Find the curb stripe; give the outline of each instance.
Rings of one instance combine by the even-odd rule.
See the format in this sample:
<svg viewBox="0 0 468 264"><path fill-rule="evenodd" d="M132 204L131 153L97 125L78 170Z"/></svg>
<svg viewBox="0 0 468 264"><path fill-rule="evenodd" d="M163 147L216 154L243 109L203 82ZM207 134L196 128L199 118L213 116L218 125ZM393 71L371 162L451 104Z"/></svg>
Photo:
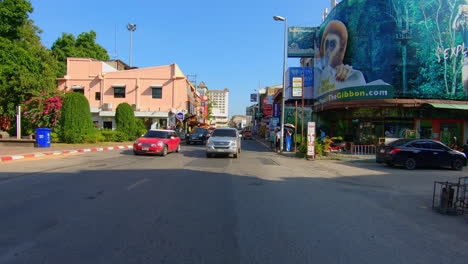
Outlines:
<svg viewBox="0 0 468 264"><path fill-rule="evenodd" d="M0 157L0 161L4 162L9 161L30 158L49 156L55 156L68 154L81 153L89 152L104 151L122 149L133 149L133 145L126 145L124 146L116 146L112 147L96 148L89 149L71 150L59 151L43 153L28 154L22 155L6 156Z"/></svg>

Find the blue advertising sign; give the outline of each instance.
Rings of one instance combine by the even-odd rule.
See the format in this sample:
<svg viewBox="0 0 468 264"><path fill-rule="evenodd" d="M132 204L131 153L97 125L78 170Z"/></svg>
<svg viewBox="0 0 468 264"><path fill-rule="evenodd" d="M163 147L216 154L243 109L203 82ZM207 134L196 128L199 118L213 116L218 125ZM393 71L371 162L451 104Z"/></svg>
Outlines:
<svg viewBox="0 0 468 264"><path fill-rule="evenodd" d="M293 78L296 77L303 77L303 81L304 91L303 90L304 99L314 99L314 75L313 68L309 67L289 67L287 71L286 78L286 83L287 85L285 94L286 100L291 99L297 99L292 96Z"/></svg>
<svg viewBox="0 0 468 264"><path fill-rule="evenodd" d="M315 53L314 45L316 33L319 29L316 27L288 27L288 57L314 57Z"/></svg>
<svg viewBox="0 0 468 264"><path fill-rule="evenodd" d="M278 125L279 123L279 119L280 121L279 117L273 117L271 118L270 119L270 130L274 130Z"/></svg>

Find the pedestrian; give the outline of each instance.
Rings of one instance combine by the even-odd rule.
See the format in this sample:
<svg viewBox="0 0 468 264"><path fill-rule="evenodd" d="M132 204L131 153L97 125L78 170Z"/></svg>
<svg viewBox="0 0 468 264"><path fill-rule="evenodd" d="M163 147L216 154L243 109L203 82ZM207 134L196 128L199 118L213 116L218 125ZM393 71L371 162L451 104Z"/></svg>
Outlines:
<svg viewBox="0 0 468 264"><path fill-rule="evenodd" d="M276 130L275 128L275 130L271 130L270 133L270 148L273 149L275 144Z"/></svg>
<svg viewBox="0 0 468 264"><path fill-rule="evenodd" d="M286 141L285 139L286 145L286 151L289 152L291 151L292 147L292 134L290 129L286 129Z"/></svg>
<svg viewBox="0 0 468 264"><path fill-rule="evenodd" d="M275 136L276 148L276 152L278 152L279 154L280 150L281 138L281 133L279 129L277 128L274 130L276 131Z"/></svg>
<svg viewBox="0 0 468 264"><path fill-rule="evenodd" d="M326 134L324 130L322 129L320 129L320 138L322 142L324 142Z"/></svg>

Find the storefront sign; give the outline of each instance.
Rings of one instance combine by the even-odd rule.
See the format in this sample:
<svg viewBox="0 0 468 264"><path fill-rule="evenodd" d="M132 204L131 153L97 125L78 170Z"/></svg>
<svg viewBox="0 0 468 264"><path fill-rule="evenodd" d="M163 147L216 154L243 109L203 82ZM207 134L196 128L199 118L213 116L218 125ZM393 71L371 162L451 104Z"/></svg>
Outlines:
<svg viewBox="0 0 468 264"><path fill-rule="evenodd" d="M303 78L301 77L293 77L292 90L292 97L297 97L301 98L303 94Z"/></svg>
<svg viewBox="0 0 468 264"><path fill-rule="evenodd" d="M176 114L176 118L179 120L183 120L184 118L184 113L180 112Z"/></svg>
<svg viewBox="0 0 468 264"><path fill-rule="evenodd" d="M251 94L250 97L250 102L257 102L257 94Z"/></svg>
<svg viewBox="0 0 468 264"><path fill-rule="evenodd" d="M405 138L408 139L416 139L417 136L416 131L417 130L406 130L406 133Z"/></svg>
<svg viewBox="0 0 468 264"><path fill-rule="evenodd" d="M339 89L333 89L328 92L322 93L322 95L317 98L320 103L327 103L337 101L342 101L364 99L390 99L394 97L394 90L392 86L383 85L381 86L376 85L374 86L363 86L351 87Z"/></svg>
<svg viewBox="0 0 468 264"><path fill-rule="evenodd" d="M279 119L278 117L274 117L270 118L270 130L274 130L278 125L280 120Z"/></svg>
<svg viewBox="0 0 468 264"><path fill-rule="evenodd" d="M263 115L269 117L271 117L273 114L273 105L271 104L264 104L263 107Z"/></svg>
<svg viewBox="0 0 468 264"><path fill-rule="evenodd" d="M315 122L308 122L307 139L307 156L310 156L314 157L315 155L315 136L316 138L315 131Z"/></svg>
<svg viewBox="0 0 468 264"><path fill-rule="evenodd" d="M281 104L274 104L273 107L273 116L275 117L279 117L281 113Z"/></svg>

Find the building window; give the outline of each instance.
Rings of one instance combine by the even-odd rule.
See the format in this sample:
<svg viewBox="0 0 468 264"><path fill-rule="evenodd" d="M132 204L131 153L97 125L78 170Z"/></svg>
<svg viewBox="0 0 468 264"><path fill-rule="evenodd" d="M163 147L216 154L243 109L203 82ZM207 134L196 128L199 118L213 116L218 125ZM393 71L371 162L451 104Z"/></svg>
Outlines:
<svg viewBox="0 0 468 264"><path fill-rule="evenodd" d="M125 88L114 88L114 98L125 98Z"/></svg>
<svg viewBox="0 0 468 264"><path fill-rule="evenodd" d="M80 93L84 95L84 89L74 89L73 92Z"/></svg>
<svg viewBox="0 0 468 264"><path fill-rule="evenodd" d="M101 100L101 93L100 92L96 92L95 95L95 100Z"/></svg>
<svg viewBox="0 0 468 264"><path fill-rule="evenodd" d="M162 88L152 88L152 98L162 98Z"/></svg>
<svg viewBox="0 0 468 264"><path fill-rule="evenodd" d="M103 128L106 129L112 129L112 121L104 121L103 124Z"/></svg>

